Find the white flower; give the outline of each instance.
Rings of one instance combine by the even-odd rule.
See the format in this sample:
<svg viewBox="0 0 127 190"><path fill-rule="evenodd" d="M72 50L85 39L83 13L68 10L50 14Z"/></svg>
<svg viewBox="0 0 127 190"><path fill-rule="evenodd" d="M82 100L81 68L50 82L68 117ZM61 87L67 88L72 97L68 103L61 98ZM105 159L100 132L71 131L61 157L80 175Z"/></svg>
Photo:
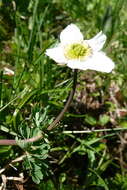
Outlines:
<svg viewBox="0 0 127 190"><path fill-rule="evenodd" d="M115 65L113 61L105 55L105 53L101 51L106 40L106 36L102 32L102 31L97 34L96 36L89 40L84 40L82 34L77 26L73 24L70 24L61 32L60 37L60 42L57 47L51 48L46 50L46 55L47 55L55 61L60 64L65 64L69 67L73 69L78 69L85 70L89 69L108 73L111 72Z"/></svg>
<svg viewBox="0 0 127 190"><path fill-rule="evenodd" d="M6 67L2 68L4 69L3 72L4 75L13 76L14 75L14 71Z"/></svg>

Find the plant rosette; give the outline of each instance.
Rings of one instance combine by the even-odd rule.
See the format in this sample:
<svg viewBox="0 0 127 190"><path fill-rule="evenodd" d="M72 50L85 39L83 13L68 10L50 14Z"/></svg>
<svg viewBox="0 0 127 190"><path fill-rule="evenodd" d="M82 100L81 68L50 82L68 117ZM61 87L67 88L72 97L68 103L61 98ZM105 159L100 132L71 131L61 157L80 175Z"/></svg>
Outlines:
<svg viewBox="0 0 127 190"><path fill-rule="evenodd" d="M102 33L102 31L92 38L88 40L84 40L79 28L74 24L69 24L60 34L60 42L56 47L47 49L46 51L46 55L48 56L56 62L61 65L66 65L72 69L76 69L85 70L89 69L108 73L112 71L112 70L115 66L114 62L108 57L106 55L101 49L102 49L106 40L106 35Z"/></svg>

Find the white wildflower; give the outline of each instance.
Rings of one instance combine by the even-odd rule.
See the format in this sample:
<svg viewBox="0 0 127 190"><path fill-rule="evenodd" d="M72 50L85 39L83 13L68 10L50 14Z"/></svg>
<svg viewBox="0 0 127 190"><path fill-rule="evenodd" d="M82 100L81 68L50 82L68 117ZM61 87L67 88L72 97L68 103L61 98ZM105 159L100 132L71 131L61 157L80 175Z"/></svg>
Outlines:
<svg viewBox="0 0 127 190"><path fill-rule="evenodd" d="M82 34L77 26L73 24L70 24L61 32L60 37L60 42L57 47L51 48L46 50L46 55L47 55L55 61L60 64L65 64L69 67L73 69L78 69L85 70L89 69L108 73L111 72L115 65L113 61L105 55L105 53L101 51L106 40L106 35L102 33L102 31L97 34L96 36L89 40L84 40Z"/></svg>
<svg viewBox="0 0 127 190"><path fill-rule="evenodd" d="M6 67L4 67L3 70L4 70L3 73L4 75L13 76L14 75L14 71Z"/></svg>

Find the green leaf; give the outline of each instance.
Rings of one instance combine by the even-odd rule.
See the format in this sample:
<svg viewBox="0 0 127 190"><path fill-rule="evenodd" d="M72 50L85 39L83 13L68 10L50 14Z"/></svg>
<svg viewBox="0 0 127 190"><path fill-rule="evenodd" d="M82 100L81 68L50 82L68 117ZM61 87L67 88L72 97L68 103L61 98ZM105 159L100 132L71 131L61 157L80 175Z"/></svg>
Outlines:
<svg viewBox="0 0 127 190"><path fill-rule="evenodd" d="M8 152L10 149L11 151L11 146L0 146L0 154L2 154Z"/></svg>
<svg viewBox="0 0 127 190"><path fill-rule="evenodd" d="M127 121L122 121L124 122L120 122L120 126L124 128L127 128Z"/></svg>
<svg viewBox="0 0 127 190"><path fill-rule="evenodd" d="M108 186L107 185L100 175L94 170L90 168L89 169L90 171L98 177L98 181L99 185L102 185L100 186L104 187L105 190L109 190Z"/></svg>
<svg viewBox="0 0 127 190"><path fill-rule="evenodd" d="M41 179L43 179L43 174L41 170L39 169L41 168L36 165L36 168L34 163L34 166L35 170L32 170L31 174L32 176L33 181L38 184L39 184Z"/></svg>
<svg viewBox="0 0 127 190"><path fill-rule="evenodd" d="M40 179L35 175L32 175L32 180L37 184L41 183L40 182Z"/></svg>
<svg viewBox="0 0 127 190"><path fill-rule="evenodd" d="M109 122L110 121L110 117L108 115L104 114L105 115L101 115L98 123L102 126L103 126Z"/></svg>
<svg viewBox="0 0 127 190"><path fill-rule="evenodd" d="M86 114L85 117L85 122L91 125L96 125L97 122L95 118L91 116Z"/></svg>

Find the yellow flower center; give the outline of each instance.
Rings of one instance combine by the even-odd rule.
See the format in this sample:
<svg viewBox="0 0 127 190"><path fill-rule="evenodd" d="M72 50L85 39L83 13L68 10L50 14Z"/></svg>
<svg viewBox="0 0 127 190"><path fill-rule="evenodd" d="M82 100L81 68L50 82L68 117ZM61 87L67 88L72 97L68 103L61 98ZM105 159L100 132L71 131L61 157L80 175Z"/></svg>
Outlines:
<svg viewBox="0 0 127 190"><path fill-rule="evenodd" d="M73 43L75 44L70 44L65 47L65 51L64 54L67 59L77 59L82 60L91 54L91 49L87 44L83 43Z"/></svg>

